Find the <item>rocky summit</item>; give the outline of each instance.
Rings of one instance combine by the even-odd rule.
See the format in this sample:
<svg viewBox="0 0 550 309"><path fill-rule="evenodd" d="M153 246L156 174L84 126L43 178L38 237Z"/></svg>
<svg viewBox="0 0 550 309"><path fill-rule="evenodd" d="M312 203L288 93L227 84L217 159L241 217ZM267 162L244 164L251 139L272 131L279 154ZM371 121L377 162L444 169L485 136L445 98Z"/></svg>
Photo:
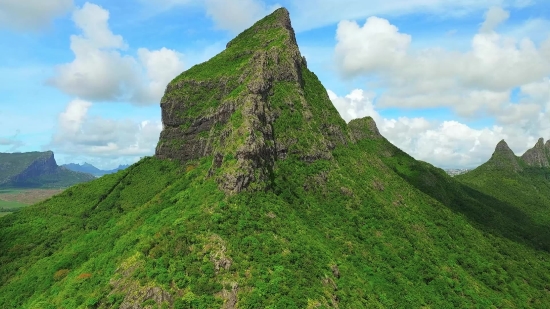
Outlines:
<svg viewBox="0 0 550 309"><path fill-rule="evenodd" d="M496 146L494 151L491 157L488 162L478 168L494 169L501 170L520 171L522 168L517 157L504 140L501 140Z"/></svg>
<svg viewBox="0 0 550 309"><path fill-rule="evenodd" d="M248 29L228 43L225 50L207 62L196 66L181 74L170 83L161 102L163 129L156 151L157 158L176 159L184 163L197 158L213 156L211 175L215 176L221 189L231 194L244 190L253 184L256 189L265 188L275 161L294 156L306 162L330 158L332 149L337 145L349 143L351 139L345 123L339 116L316 76L308 70L305 58L301 57L287 9L281 8Z"/></svg>
<svg viewBox="0 0 550 309"><path fill-rule="evenodd" d="M230 41L224 51L206 62L190 68L171 81L161 102L163 129L154 157L147 157L125 169L73 187L45 201L0 218L0 308L57 308L140 309L225 308L550 308L550 186L546 185L550 174L546 168L526 168L504 142L499 143L492 159L500 169L479 169L451 178L442 170L408 155L383 137L370 116L345 123L328 98L327 91L308 67L298 48L287 10L278 9Z"/></svg>
<svg viewBox="0 0 550 309"><path fill-rule="evenodd" d="M526 151L521 157L529 166L540 167L550 167L550 143L547 142L545 146L544 139L540 137L534 147Z"/></svg>

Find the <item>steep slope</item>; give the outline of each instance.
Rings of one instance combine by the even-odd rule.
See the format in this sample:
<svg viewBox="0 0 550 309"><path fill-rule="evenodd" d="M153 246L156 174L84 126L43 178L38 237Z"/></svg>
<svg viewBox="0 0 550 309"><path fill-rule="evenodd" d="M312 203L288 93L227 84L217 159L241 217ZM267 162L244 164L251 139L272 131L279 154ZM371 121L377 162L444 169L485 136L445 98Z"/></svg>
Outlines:
<svg viewBox="0 0 550 309"><path fill-rule="evenodd" d="M547 142L545 146L544 142L544 138L540 138L537 142L534 147L526 151L520 158L528 165L534 167L550 167L550 143Z"/></svg>
<svg viewBox="0 0 550 309"><path fill-rule="evenodd" d="M373 119L368 117L351 121L349 125L359 143L365 150L378 155L385 164L414 187L437 200L457 213L463 215L475 226L483 231L524 243L539 249L550 250L550 233L547 227L550 221L539 221L541 210L546 217L550 212L544 207L530 209L499 197L473 186L464 183L458 175L452 178L443 170L435 167L428 163L416 160L389 142L379 134ZM499 190L515 191L515 183L506 182L507 177L516 177L526 168L526 164L516 157L505 141L499 141L491 158L484 164L473 171L468 172L466 178L475 181L486 181ZM519 201L526 201L531 200L524 195L533 193L528 190L520 195ZM366 132L359 135L354 132L362 131ZM488 177L479 175L492 175Z"/></svg>
<svg viewBox="0 0 550 309"><path fill-rule="evenodd" d="M331 104L324 88L303 62L275 61L268 72L287 72L290 63L300 67L298 79L284 73L290 80L261 77L256 83L273 90L260 94L251 91L244 80L212 107L207 99L223 81L257 68L251 58L243 59L231 48L250 45L251 55L269 51L275 43L295 41L286 9L279 9L237 37L219 57L186 71L169 85L161 107L165 126L155 157L143 159L125 170L72 188L49 200L0 219L0 308L257 308L512 307L547 308L549 303L550 255L519 239L485 232L464 216L412 185L383 160L390 148L377 148L384 139L373 131L375 124L367 118L346 125ZM279 59L302 59L291 50L278 46ZM173 85L191 75L195 76L180 85L182 97L173 92ZM239 93L234 103L228 103L234 90ZM411 159L403 164L425 165ZM184 93L201 95L196 100ZM178 125L180 115L187 121ZM217 83L204 81L218 77Z"/></svg>
<svg viewBox="0 0 550 309"><path fill-rule="evenodd" d="M213 168L210 173L215 176L222 191L234 193L247 189L260 190L269 185L275 161L289 157L295 157L307 162L331 158L331 151L336 145L348 143L349 138L345 122L341 119L316 76L307 69L306 61L300 54L288 14L283 9L263 19L228 43L225 50L207 62L196 66L181 74L170 83L161 102L163 129L155 155L160 158L178 159L184 162L207 156L214 156Z"/></svg>
<svg viewBox="0 0 550 309"><path fill-rule="evenodd" d="M33 188L52 188L67 187L79 183L94 179L93 175L71 171L63 167L58 166L55 160L53 152L47 151L45 152L9 153L0 153L0 187Z"/></svg>
<svg viewBox="0 0 550 309"><path fill-rule="evenodd" d="M543 140L539 139L536 145L519 158L515 157L510 149L506 151L509 164L495 164L495 155L499 150L499 145L505 142L500 142L491 159L477 168L465 174L457 176L458 180L472 188L491 196L500 202L505 203L521 211L523 217L527 217L532 223L530 227L540 227L539 236L535 238L546 245L550 243L550 235L546 227L550 224L550 170L545 159L545 150Z"/></svg>

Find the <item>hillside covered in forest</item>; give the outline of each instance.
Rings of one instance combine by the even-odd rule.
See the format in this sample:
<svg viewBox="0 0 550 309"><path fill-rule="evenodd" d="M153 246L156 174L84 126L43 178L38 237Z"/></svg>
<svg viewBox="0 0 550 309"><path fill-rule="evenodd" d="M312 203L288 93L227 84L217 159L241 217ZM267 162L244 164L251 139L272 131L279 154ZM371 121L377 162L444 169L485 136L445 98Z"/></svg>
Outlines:
<svg viewBox="0 0 550 309"><path fill-rule="evenodd" d="M512 158L500 143L496 150L497 168L482 168L451 178L446 172L427 163L416 160L382 137L370 116L346 123L331 103L326 90L301 55L287 10L281 7L229 42L225 50L206 62L190 68L169 83L161 103L163 128L155 155L143 159L124 170L70 188L48 200L0 218L0 308L422 308L548 308L550 304L550 226L546 220L550 203L541 197L538 206L511 200L517 183L527 179L542 186L533 188L543 193L545 169ZM487 181L500 172L514 174L494 191ZM508 190L509 196L498 194Z"/></svg>

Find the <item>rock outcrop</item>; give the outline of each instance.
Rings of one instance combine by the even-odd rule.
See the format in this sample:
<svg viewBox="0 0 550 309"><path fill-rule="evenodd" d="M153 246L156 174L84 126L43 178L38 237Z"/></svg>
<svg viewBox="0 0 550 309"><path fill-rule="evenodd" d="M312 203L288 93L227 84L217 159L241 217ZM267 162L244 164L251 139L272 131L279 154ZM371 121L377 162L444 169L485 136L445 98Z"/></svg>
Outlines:
<svg viewBox="0 0 550 309"><path fill-rule="evenodd" d="M517 171L523 170L518 161L518 158L510 148L507 143L502 139L496 146L495 150L492 155L488 162L485 163L486 166L493 169Z"/></svg>
<svg viewBox="0 0 550 309"><path fill-rule="evenodd" d="M289 155L310 162L320 159L332 159L331 151L336 145L352 142L349 131L328 97L326 91L314 74L307 69L307 65L298 48L287 9L281 8L258 22L229 42L225 50L210 60L191 68L177 77L168 85L161 103L163 129L156 150L157 158L179 160L184 164L203 157L212 157L212 168L209 174L217 179L220 188L230 195L246 189L260 190L269 186L270 175L277 160L285 160Z"/></svg>
<svg viewBox="0 0 550 309"><path fill-rule="evenodd" d="M540 137L534 147L526 151L521 157L529 166L538 167L550 167L550 162L549 158L550 156L550 143L548 142L544 145L544 139Z"/></svg>
<svg viewBox="0 0 550 309"><path fill-rule="evenodd" d="M357 119L350 121L348 125L351 131L352 135L357 141L365 139L381 139L383 138L379 131L373 118L369 116Z"/></svg>

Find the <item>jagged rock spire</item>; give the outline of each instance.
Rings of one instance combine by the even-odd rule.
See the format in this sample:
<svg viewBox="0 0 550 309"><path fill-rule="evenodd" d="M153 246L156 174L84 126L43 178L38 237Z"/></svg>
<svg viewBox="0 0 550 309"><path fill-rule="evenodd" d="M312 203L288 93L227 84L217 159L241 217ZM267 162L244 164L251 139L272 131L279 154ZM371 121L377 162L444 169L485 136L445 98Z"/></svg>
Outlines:
<svg viewBox="0 0 550 309"><path fill-rule="evenodd" d="M546 146L545 146L543 138L539 138L537 142L534 147L526 151L521 157L529 166L538 167L550 167L549 154L549 149L550 145L547 141Z"/></svg>

